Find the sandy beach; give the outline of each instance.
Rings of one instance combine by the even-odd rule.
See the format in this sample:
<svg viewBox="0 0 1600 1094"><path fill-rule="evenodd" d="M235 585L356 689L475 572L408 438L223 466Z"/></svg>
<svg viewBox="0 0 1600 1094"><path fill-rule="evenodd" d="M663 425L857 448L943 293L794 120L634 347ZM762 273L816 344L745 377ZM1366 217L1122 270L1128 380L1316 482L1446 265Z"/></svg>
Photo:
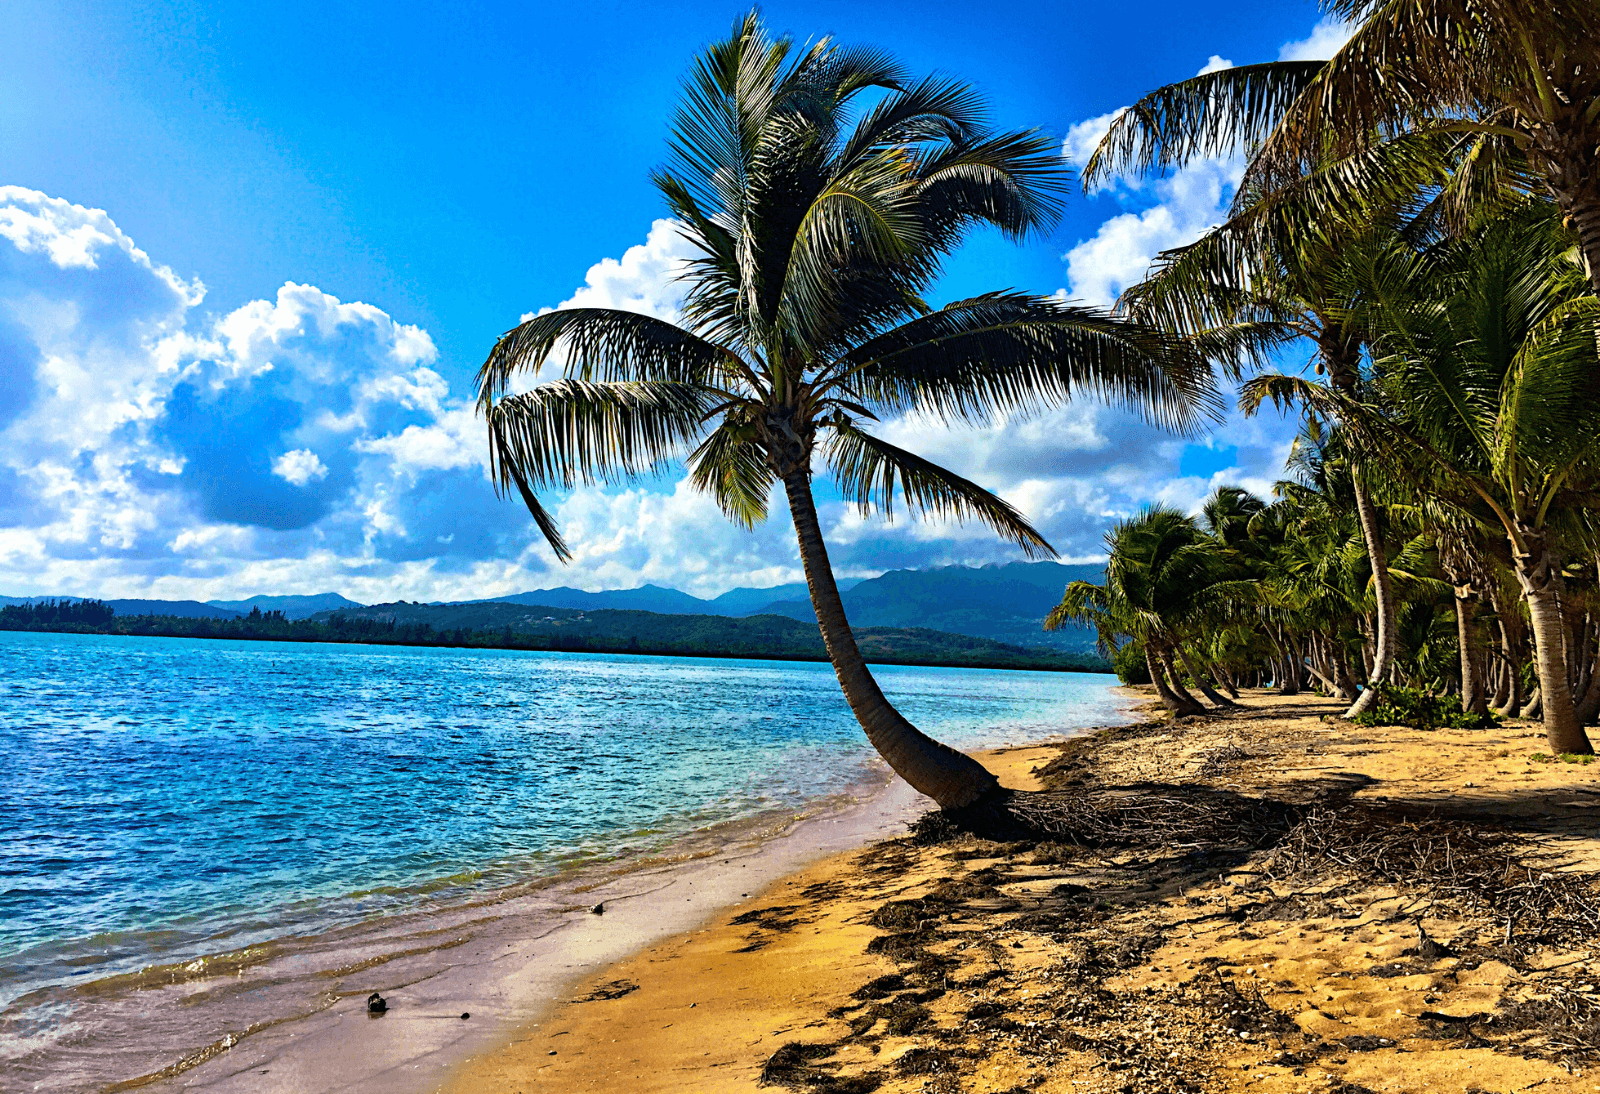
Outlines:
<svg viewBox="0 0 1600 1094"><path fill-rule="evenodd" d="M1009 787L1065 791L1082 804L1076 840L999 842L934 830L841 852L782 878L697 926L594 971L506 1042L475 1054L443 1083L451 1094L613 1090L751 1091L768 1084L817 1091L1445 1091L1595 1090L1589 1070L1600 1061L1600 997L1592 945L1596 893L1584 871L1600 868L1600 769L1539 759L1543 735L1519 722L1488 731L1365 729L1334 720L1338 704L1318 697L1252 693L1235 716L1111 729L1071 743L997 751L983 757Z"/></svg>

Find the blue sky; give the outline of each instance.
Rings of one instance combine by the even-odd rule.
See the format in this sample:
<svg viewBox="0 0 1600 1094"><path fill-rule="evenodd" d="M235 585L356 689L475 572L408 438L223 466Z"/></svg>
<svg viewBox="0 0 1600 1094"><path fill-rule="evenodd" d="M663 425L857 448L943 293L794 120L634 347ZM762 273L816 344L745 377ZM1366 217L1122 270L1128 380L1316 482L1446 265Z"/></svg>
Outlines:
<svg viewBox="0 0 1600 1094"><path fill-rule="evenodd" d="M680 246L649 183L681 76L696 50L725 32L740 8L724 5L299 3L111 4L13 0L0 10L0 284L0 592L217 597L335 589L362 601L489 595L554 584L623 588L649 580L703 594L793 579L798 564L783 513L752 535L724 526L709 505L672 480L560 499L576 563L558 569L515 504L496 501L483 475L481 430L467 406L471 375L496 335L527 312L575 300L673 314ZM998 26L966 4L775 4L762 9L774 30L887 46L916 71L940 70L974 82L1000 125L1042 127L1079 159L1112 112L1152 87L1217 64L1328 53L1341 39L1312 4L1055 4ZM1276 473L1290 429L1277 421L1231 421L1215 436L1187 446L1106 409L1083 405L994 429L951 436L917 422L891 423L889 432L999 490L1037 519L1067 557L1093 556L1108 522L1155 498L1189 506L1218 477L1264 486ZM1076 195L1055 234L1022 247L980 236L948 266L942 297L1009 286L1106 302L1161 248L1183 242L1216 220L1238 165L1217 161L1166 180L1125 180L1094 196ZM982 529L867 523L829 501L837 568L862 575L896 566L1003 561L1013 554Z"/></svg>

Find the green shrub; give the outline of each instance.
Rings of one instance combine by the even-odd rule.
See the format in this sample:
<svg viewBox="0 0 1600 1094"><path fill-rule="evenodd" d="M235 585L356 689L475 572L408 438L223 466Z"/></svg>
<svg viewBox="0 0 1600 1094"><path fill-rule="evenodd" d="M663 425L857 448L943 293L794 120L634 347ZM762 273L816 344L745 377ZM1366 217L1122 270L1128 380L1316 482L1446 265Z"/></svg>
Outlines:
<svg viewBox="0 0 1600 1094"><path fill-rule="evenodd" d="M1458 697L1437 695L1415 688L1380 686L1380 700L1371 710L1353 719L1358 725L1369 726L1402 725L1417 729L1430 730L1441 727L1469 729L1493 728L1500 720L1493 715L1480 715L1463 712Z"/></svg>
<svg viewBox="0 0 1600 1094"><path fill-rule="evenodd" d="M1126 685L1151 684L1151 679L1141 643L1131 639L1115 652L1112 658L1112 664L1115 672L1121 682Z"/></svg>
<svg viewBox="0 0 1600 1094"><path fill-rule="evenodd" d="M1564 753L1554 756L1542 753L1534 753L1531 757L1532 761L1546 763L1561 762L1565 763L1587 765L1595 762L1596 758L1594 754L1584 754Z"/></svg>

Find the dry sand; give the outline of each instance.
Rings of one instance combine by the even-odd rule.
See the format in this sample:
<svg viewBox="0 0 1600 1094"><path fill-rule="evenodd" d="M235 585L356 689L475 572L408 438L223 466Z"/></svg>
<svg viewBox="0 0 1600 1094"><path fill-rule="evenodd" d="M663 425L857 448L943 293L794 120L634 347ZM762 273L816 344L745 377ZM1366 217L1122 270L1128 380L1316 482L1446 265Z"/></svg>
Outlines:
<svg viewBox="0 0 1600 1094"><path fill-rule="evenodd" d="M1127 820L1126 837L1093 847L988 841L967 835L895 840L834 857L774 884L737 909L605 969L499 1049L468 1061L444 1088L455 1094L529 1094L533 1091L753 1091L765 1081L821 1092L1096 1091L1559 1091L1600 1089L1600 995L1589 930L1574 934L1594 894L1573 872L1600 867L1600 767L1534 761L1544 742L1534 727L1512 723L1493 731L1365 729L1330 720L1340 707L1326 699L1255 694L1239 715L1105 731L1086 741L985 755L1008 787L1067 791ZM1517 873L1534 837L1566 858ZM1516 901L1545 900L1546 919L1516 913ZM1516 842L1472 856L1499 832Z"/></svg>

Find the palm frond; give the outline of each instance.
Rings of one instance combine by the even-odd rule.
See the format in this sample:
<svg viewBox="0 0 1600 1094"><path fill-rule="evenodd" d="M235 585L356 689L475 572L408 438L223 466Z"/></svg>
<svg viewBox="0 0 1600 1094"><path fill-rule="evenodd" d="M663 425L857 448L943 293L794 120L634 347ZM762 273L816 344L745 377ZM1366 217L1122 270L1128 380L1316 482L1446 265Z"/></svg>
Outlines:
<svg viewBox="0 0 1600 1094"><path fill-rule="evenodd" d="M630 381L685 383L715 383L737 359L730 351L670 323L643 314L612 309L580 308L558 310L535 316L500 337L475 378L480 410L485 410L508 391L513 376L519 372L536 373L558 345L567 350L566 376L574 379L604 383Z"/></svg>
<svg viewBox="0 0 1600 1094"><path fill-rule="evenodd" d="M1013 293L998 293L956 302L873 338L843 357L832 381L867 404L896 412L923 411L948 421L983 423L1087 393L1117 403L1169 428L1187 432L1218 411L1219 403L1208 363L1175 338L1150 327L1056 299Z"/></svg>
<svg viewBox="0 0 1600 1094"><path fill-rule="evenodd" d="M1115 174L1130 171L1140 173L1183 166L1193 158L1227 155L1265 139L1317 77L1326 62L1283 61L1233 67L1171 84L1147 94L1115 118L1082 172L1086 189Z"/></svg>
<svg viewBox="0 0 1600 1094"><path fill-rule="evenodd" d="M865 516L875 511L892 520L897 485L908 508L925 515L944 516L958 520L977 519L990 526L1003 537L1019 545L1029 557L1054 557L1055 551L1038 531L1010 504L980 486L932 462L871 435L849 424L834 424L826 449L826 458L846 496L855 502Z"/></svg>
<svg viewBox="0 0 1600 1094"><path fill-rule="evenodd" d="M687 459L691 484L714 497L725 516L748 530L765 520L775 479L763 451L749 429L736 420L728 420L716 428Z"/></svg>
<svg viewBox="0 0 1600 1094"><path fill-rule="evenodd" d="M680 453L703 429L702 421L715 396L700 386L661 381L595 383L570 379L551 382L526 393L506 396L484 409L489 435L489 470L499 492L515 487L554 550L564 559L570 556L549 514L537 500L537 492L551 485L563 488L616 482L648 473Z"/></svg>

